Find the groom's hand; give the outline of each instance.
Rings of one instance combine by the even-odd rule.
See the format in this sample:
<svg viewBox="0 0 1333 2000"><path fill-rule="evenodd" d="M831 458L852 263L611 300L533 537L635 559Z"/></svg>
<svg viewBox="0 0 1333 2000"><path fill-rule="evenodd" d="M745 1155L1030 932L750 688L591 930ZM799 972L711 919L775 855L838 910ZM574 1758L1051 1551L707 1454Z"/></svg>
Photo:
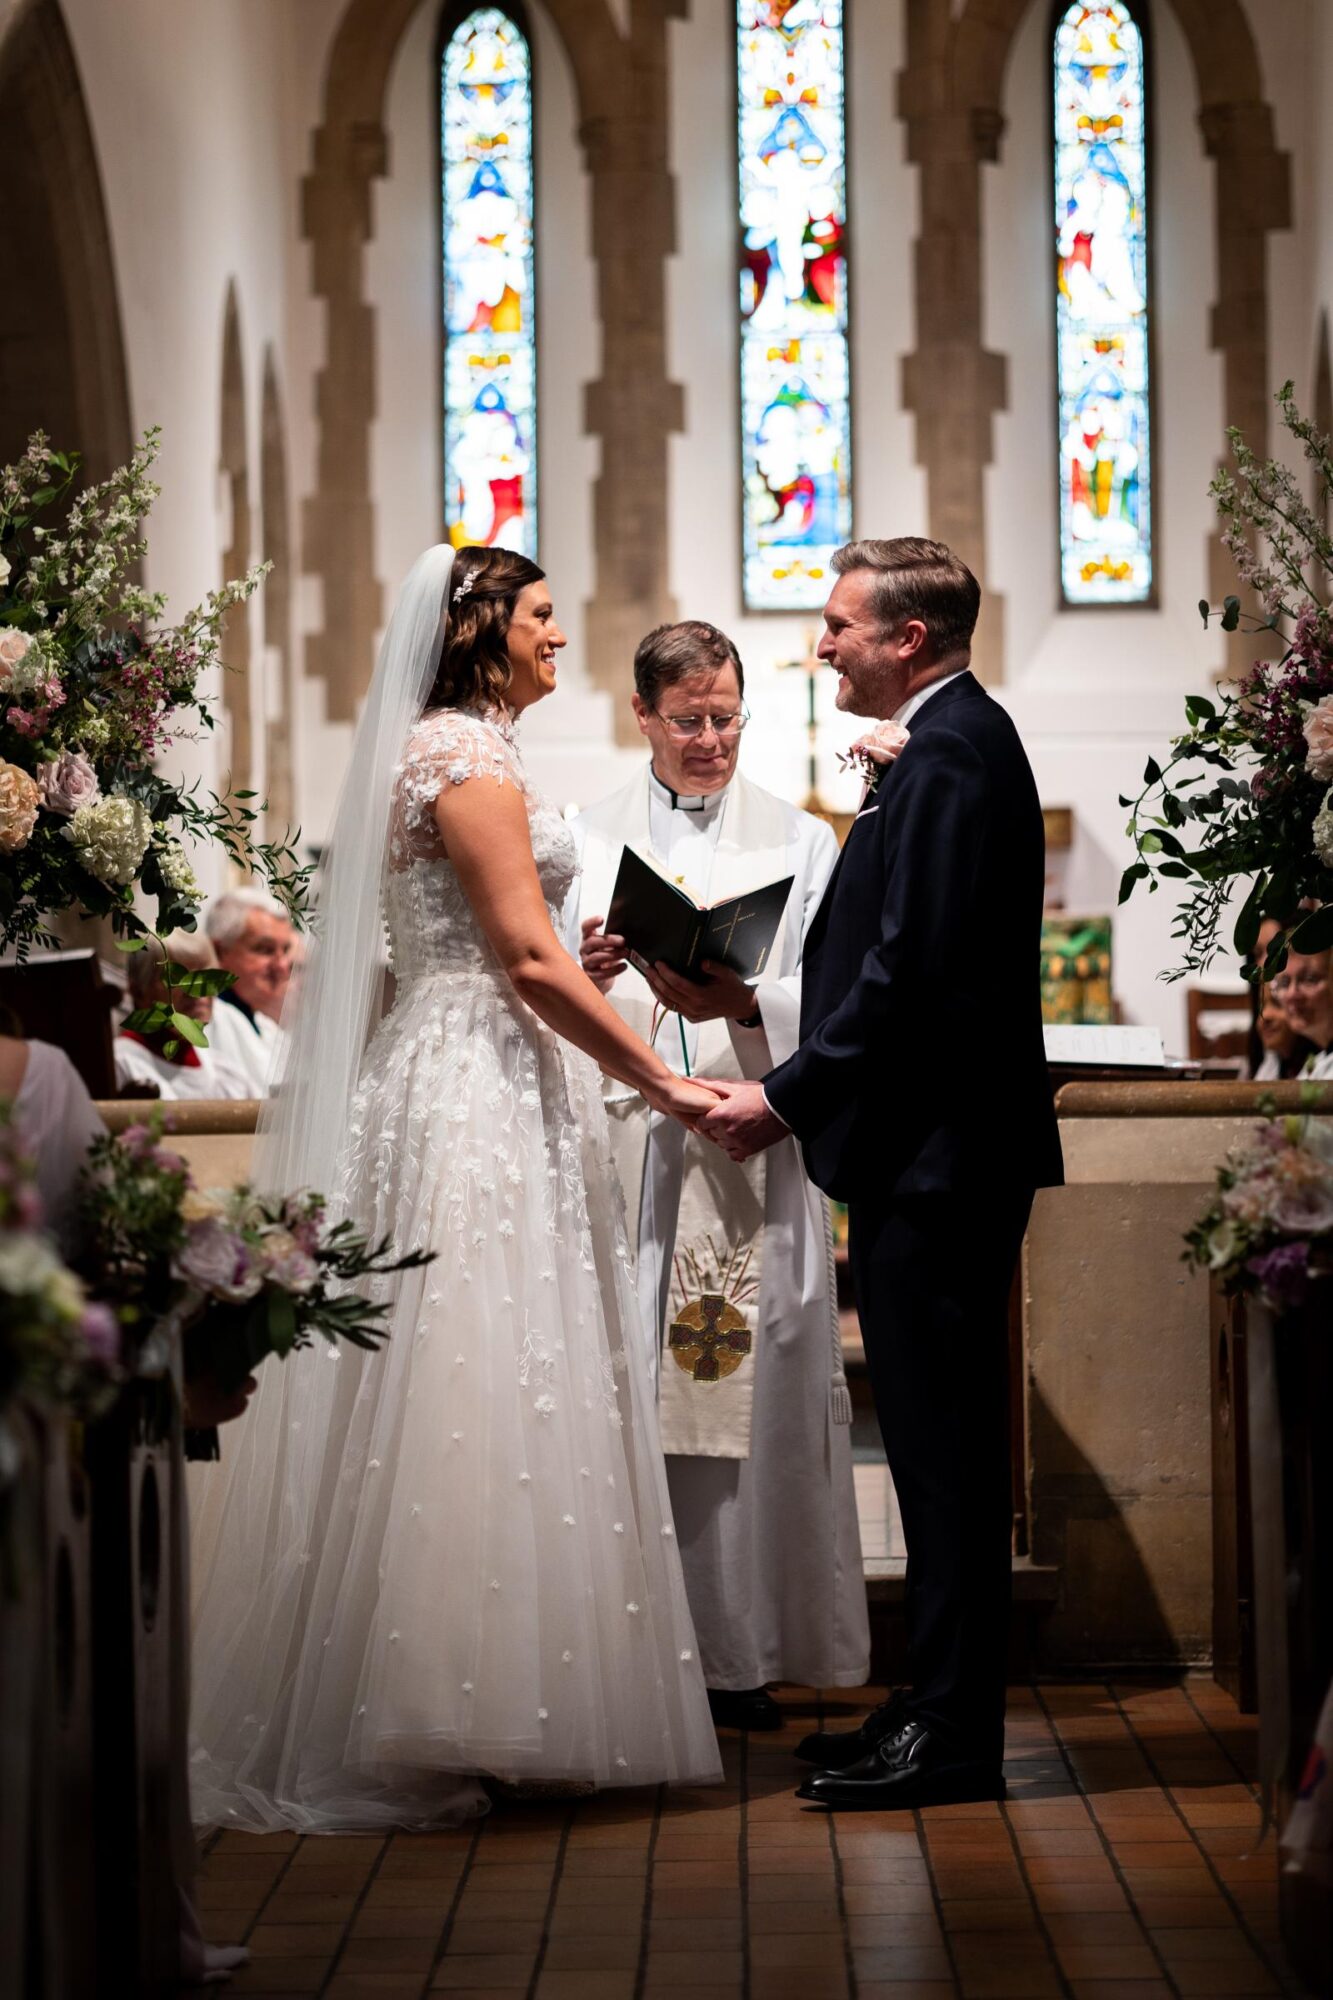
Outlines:
<svg viewBox="0 0 1333 2000"><path fill-rule="evenodd" d="M692 1023L721 1019L747 1020L754 1015L758 1004L754 991L730 967L704 960L702 969L707 976L701 983L687 979L663 962L657 962L645 976L654 996L662 1006L679 1013Z"/></svg>
<svg viewBox="0 0 1333 2000"><path fill-rule="evenodd" d="M720 1146L735 1161L742 1162L790 1135L788 1127L769 1107L758 1082L705 1079L696 1079L721 1096L723 1101L699 1120L697 1129Z"/></svg>

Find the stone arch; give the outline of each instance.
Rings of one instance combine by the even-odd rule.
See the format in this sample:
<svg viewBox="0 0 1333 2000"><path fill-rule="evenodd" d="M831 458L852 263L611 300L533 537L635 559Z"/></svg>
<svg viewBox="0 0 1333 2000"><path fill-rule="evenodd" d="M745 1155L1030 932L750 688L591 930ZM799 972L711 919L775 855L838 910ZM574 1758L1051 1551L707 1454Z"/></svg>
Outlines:
<svg viewBox="0 0 1333 2000"><path fill-rule="evenodd" d="M230 507L229 539L222 557L224 579L239 578L250 568L253 532L244 365L239 305L234 281L228 283L224 311L220 397L219 468ZM229 608L222 626L223 704L229 723L229 791L251 790L254 772L254 735L252 717L252 654L249 604L244 602Z"/></svg>
<svg viewBox="0 0 1333 2000"><path fill-rule="evenodd" d="M99 480L130 455L133 429L114 260L97 156L76 59L58 0L25 0L0 42L0 127L6 135L0 154L0 212L4 219L6 267L14 281L0 288L0 461L11 458L33 428L44 428L59 448L81 450L88 477Z"/></svg>
<svg viewBox="0 0 1333 2000"><path fill-rule="evenodd" d="M298 694L293 675L291 522L285 426L274 351L267 346L263 359L260 417L260 509L262 557L271 565L263 587L263 635L266 657L276 666L276 687L268 691L265 713L265 784L269 838L279 837L295 824L294 760Z"/></svg>
<svg viewBox="0 0 1333 2000"><path fill-rule="evenodd" d="M632 8L629 35L622 35L608 0L543 0L571 61L592 195L592 240L602 332L602 375L585 392L585 429L603 442L594 502L596 589L587 611L589 669L599 686L619 684L641 631L673 614L667 581L667 439L682 424L683 398L666 371L665 261L674 246L673 188L667 161L666 26L689 0ZM312 248L312 290L326 305L325 363L317 381L316 483L303 511L304 564L322 584L322 625L307 641L307 669L326 684L329 718L350 720L369 675L374 636L383 616L383 587L374 572L370 448L374 412L375 309L365 296L365 251L373 231L372 182L390 172L384 107L393 60L409 23L426 0L347 0L331 49L310 171L303 184L302 229Z"/></svg>
<svg viewBox="0 0 1333 2000"><path fill-rule="evenodd" d="M927 473L930 531L957 548L985 584L985 472L993 457L993 420L1007 403L1006 356L985 349L982 300L981 166L998 157L1004 126L1002 99L1010 48L1032 0L964 0L958 14L934 0L908 0L907 65L899 77L899 109L908 129L908 158L920 169L922 229L915 248L916 348L904 361L904 401L917 419L918 459ZM1239 425L1261 452L1268 436L1267 234L1291 224L1289 159L1276 146L1272 108L1264 98L1258 50L1241 0L1168 0L1184 32L1198 86L1198 115L1206 153L1214 160L1219 292L1211 314L1211 345L1223 356L1224 422ZM992 683L1003 677L1003 604L990 594L990 609L978 636L977 668ZM1209 542L1209 587L1215 601L1233 586L1231 562L1216 535ZM1243 664L1246 641L1238 633L1233 664Z"/></svg>

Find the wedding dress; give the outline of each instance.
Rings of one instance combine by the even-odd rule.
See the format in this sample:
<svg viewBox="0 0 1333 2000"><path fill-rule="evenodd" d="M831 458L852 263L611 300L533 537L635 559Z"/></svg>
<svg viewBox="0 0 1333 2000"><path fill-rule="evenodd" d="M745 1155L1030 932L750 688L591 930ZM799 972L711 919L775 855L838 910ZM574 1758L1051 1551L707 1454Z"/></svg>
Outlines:
<svg viewBox="0 0 1333 2000"><path fill-rule="evenodd" d="M249 1415L223 1435L232 1461L224 1500L209 1507L209 1467L200 1468L193 1784L195 1819L259 1829L440 1825L486 1807L475 1775L613 1786L717 1779L721 1771L682 1581L633 1290L625 1219L594 1062L558 1038L515 996L441 847L432 808L441 789L469 778L516 786L525 799L538 878L555 923L577 869L574 841L559 814L529 787L506 716L446 709L426 715L411 733L394 778L383 906L397 997L369 1044L346 1116L333 1208L403 1249L430 1247L437 1261L393 1281L387 1343L378 1354L319 1347L264 1366Z"/></svg>

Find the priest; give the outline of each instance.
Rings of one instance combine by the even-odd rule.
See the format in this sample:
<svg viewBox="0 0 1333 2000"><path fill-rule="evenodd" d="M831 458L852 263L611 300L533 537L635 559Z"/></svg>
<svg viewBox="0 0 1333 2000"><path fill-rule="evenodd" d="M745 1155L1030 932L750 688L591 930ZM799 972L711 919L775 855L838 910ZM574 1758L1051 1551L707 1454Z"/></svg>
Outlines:
<svg viewBox="0 0 1333 2000"><path fill-rule="evenodd" d="M778 1728L782 1718L767 1683L859 1686L869 1675L869 1633L850 1451L850 1399L842 1366L828 1204L807 1179L794 1140L742 1166L608 1079L609 1122L638 1247L638 1282L645 1324L651 1330L673 1513L714 1719L721 1727ZM743 666L733 643L713 625L689 621L656 628L636 650L633 710L651 758L626 786L573 822L583 867L567 912L570 946L622 1016L681 1073L756 1079L795 1050L798 1037L801 943L838 854L830 827L737 774L744 721ZM632 846L707 905L792 878L779 929L755 977L705 960L695 980L662 963L631 966L624 939L604 927L624 846Z"/></svg>

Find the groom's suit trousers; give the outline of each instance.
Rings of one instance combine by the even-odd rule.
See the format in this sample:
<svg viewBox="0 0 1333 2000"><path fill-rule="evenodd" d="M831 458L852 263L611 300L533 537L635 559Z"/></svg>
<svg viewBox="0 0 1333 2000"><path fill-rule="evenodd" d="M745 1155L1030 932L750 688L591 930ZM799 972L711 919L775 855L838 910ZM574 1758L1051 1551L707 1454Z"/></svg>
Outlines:
<svg viewBox="0 0 1333 2000"><path fill-rule="evenodd" d="M946 1194L895 1202L853 1201L849 1207L849 1259L872 1388L903 1524L907 1550L906 1606L912 1681L911 1711L969 1756L997 1766L1002 1757L1011 1591L1012 1496L1009 1410L1008 1297L1032 1200L1031 1190L992 1191L966 1207Z"/></svg>

